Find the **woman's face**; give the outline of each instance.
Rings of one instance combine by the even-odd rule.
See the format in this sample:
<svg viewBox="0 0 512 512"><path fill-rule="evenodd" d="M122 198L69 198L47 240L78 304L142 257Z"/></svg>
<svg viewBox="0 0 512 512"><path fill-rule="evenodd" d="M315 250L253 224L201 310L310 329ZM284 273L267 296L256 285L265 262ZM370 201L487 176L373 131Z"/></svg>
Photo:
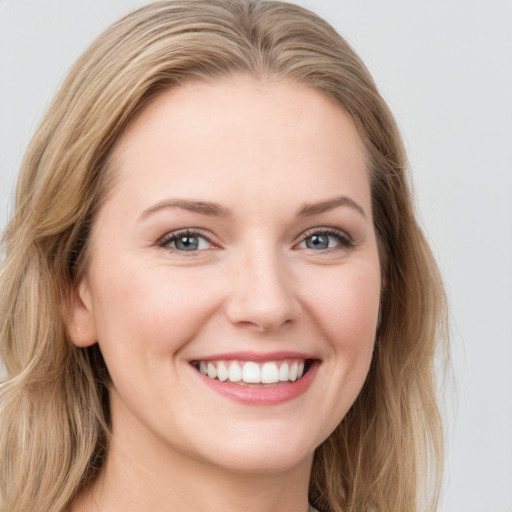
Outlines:
<svg viewBox="0 0 512 512"><path fill-rule="evenodd" d="M380 270L363 145L352 121L341 108L315 90L289 82L263 82L237 77L208 83L190 84L163 93L133 121L114 149L116 182L95 219L91 237L91 258L74 307L73 341L82 347L98 342L112 378L111 401L114 439L135 440L129 448L138 457L180 457L204 464L240 471L278 471L310 463L313 451L334 430L355 400L366 378L373 351L380 296Z"/></svg>

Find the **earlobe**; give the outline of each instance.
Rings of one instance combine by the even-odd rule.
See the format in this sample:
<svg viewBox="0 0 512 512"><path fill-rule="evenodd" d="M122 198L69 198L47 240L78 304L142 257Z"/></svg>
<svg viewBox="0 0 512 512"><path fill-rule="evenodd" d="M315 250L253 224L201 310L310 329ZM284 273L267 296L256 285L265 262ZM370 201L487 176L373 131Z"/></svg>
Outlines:
<svg viewBox="0 0 512 512"><path fill-rule="evenodd" d="M92 345L97 342L97 336L90 292L86 280L82 280L73 290L66 322L69 336L71 340L76 346L84 348Z"/></svg>

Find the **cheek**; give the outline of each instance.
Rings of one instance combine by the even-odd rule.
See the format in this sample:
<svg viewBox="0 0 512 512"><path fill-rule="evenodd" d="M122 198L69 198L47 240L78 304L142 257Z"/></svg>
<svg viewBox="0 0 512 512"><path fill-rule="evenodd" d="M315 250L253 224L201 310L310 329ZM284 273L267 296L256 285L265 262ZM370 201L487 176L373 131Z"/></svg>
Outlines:
<svg viewBox="0 0 512 512"><path fill-rule="evenodd" d="M99 281L96 287L97 293L94 298L98 339L103 350L127 353L151 352L155 354L168 355L170 351L177 351L192 338L211 313L217 300L214 289L210 289L209 282L200 272L168 272L165 268L157 267L141 270L136 268L118 269Z"/></svg>
<svg viewBox="0 0 512 512"><path fill-rule="evenodd" d="M310 312L314 319L316 328L321 330L321 338L326 341L326 350L324 362L324 371L328 381L327 391L323 391L323 399L325 406L325 420L321 437L326 439L343 419L357 398L367 377L373 354L380 299L380 274L378 264L356 263L343 266L335 270L330 276L316 280L310 299Z"/></svg>
<svg viewBox="0 0 512 512"><path fill-rule="evenodd" d="M375 337L380 299L380 276L378 265L366 265L362 264L343 268L323 286L319 283L315 288L311 298L312 307L318 324L321 328L335 351L343 351L346 357L357 357L361 354L367 354L371 356Z"/></svg>

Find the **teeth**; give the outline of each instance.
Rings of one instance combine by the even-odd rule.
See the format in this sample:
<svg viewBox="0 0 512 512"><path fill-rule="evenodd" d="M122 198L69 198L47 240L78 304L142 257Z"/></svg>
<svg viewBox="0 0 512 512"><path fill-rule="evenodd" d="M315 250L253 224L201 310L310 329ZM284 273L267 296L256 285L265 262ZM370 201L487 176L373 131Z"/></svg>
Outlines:
<svg viewBox="0 0 512 512"><path fill-rule="evenodd" d="M242 380L247 383L261 383L261 372L259 367L257 363L253 362L246 362L243 367L243 375Z"/></svg>
<svg viewBox="0 0 512 512"><path fill-rule="evenodd" d="M301 378L304 372L305 360L284 360L282 361L268 361L263 363L259 363L251 361L199 361L198 368L200 373L212 379L217 379L220 381L241 382L249 384L273 384L281 382L293 382Z"/></svg>
<svg viewBox="0 0 512 512"><path fill-rule="evenodd" d="M208 377L215 379L217 376L217 370L213 363L208 363L207 367L208 373Z"/></svg>
<svg viewBox="0 0 512 512"><path fill-rule="evenodd" d="M289 378L291 381L295 381L297 380L298 372L298 364L297 362L293 362L290 368L289 377ZM209 369L208 375L210 376L210 371Z"/></svg>
<svg viewBox="0 0 512 512"><path fill-rule="evenodd" d="M279 371L276 364L272 362L268 362L263 365L261 371L261 382L266 384L279 382Z"/></svg>
<svg viewBox="0 0 512 512"><path fill-rule="evenodd" d="M229 377L228 377L231 382L238 382L242 380L242 370L238 363L231 363L229 367Z"/></svg>
<svg viewBox="0 0 512 512"><path fill-rule="evenodd" d="M288 381L289 379L289 366L286 362L282 364L279 370L279 381Z"/></svg>
<svg viewBox="0 0 512 512"><path fill-rule="evenodd" d="M298 365L298 372L297 376L299 380L302 376L303 376L305 364L304 361L301 361Z"/></svg>
<svg viewBox="0 0 512 512"><path fill-rule="evenodd" d="M228 369L225 364L224 362L220 361L217 366L217 375L219 380L221 381L225 381L228 379L229 373Z"/></svg>

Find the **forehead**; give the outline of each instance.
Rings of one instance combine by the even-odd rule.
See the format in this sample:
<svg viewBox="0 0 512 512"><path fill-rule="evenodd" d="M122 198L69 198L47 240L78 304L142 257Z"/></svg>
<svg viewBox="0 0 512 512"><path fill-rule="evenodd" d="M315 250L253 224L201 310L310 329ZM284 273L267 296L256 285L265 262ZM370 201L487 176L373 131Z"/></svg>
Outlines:
<svg viewBox="0 0 512 512"><path fill-rule="evenodd" d="M263 81L245 77L232 77L211 82L191 83L162 92L133 120L114 149L114 156L119 172L119 185L152 195L163 190L188 195L242 194L250 189L253 194L271 194L276 187L283 187L285 183L310 186L310 193L320 195L319 199L325 199L326 189L332 189L332 195L345 193L346 181L352 181L353 194L368 196L368 182L366 170L364 146L351 118L339 105L322 93L304 85L288 81Z"/></svg>

